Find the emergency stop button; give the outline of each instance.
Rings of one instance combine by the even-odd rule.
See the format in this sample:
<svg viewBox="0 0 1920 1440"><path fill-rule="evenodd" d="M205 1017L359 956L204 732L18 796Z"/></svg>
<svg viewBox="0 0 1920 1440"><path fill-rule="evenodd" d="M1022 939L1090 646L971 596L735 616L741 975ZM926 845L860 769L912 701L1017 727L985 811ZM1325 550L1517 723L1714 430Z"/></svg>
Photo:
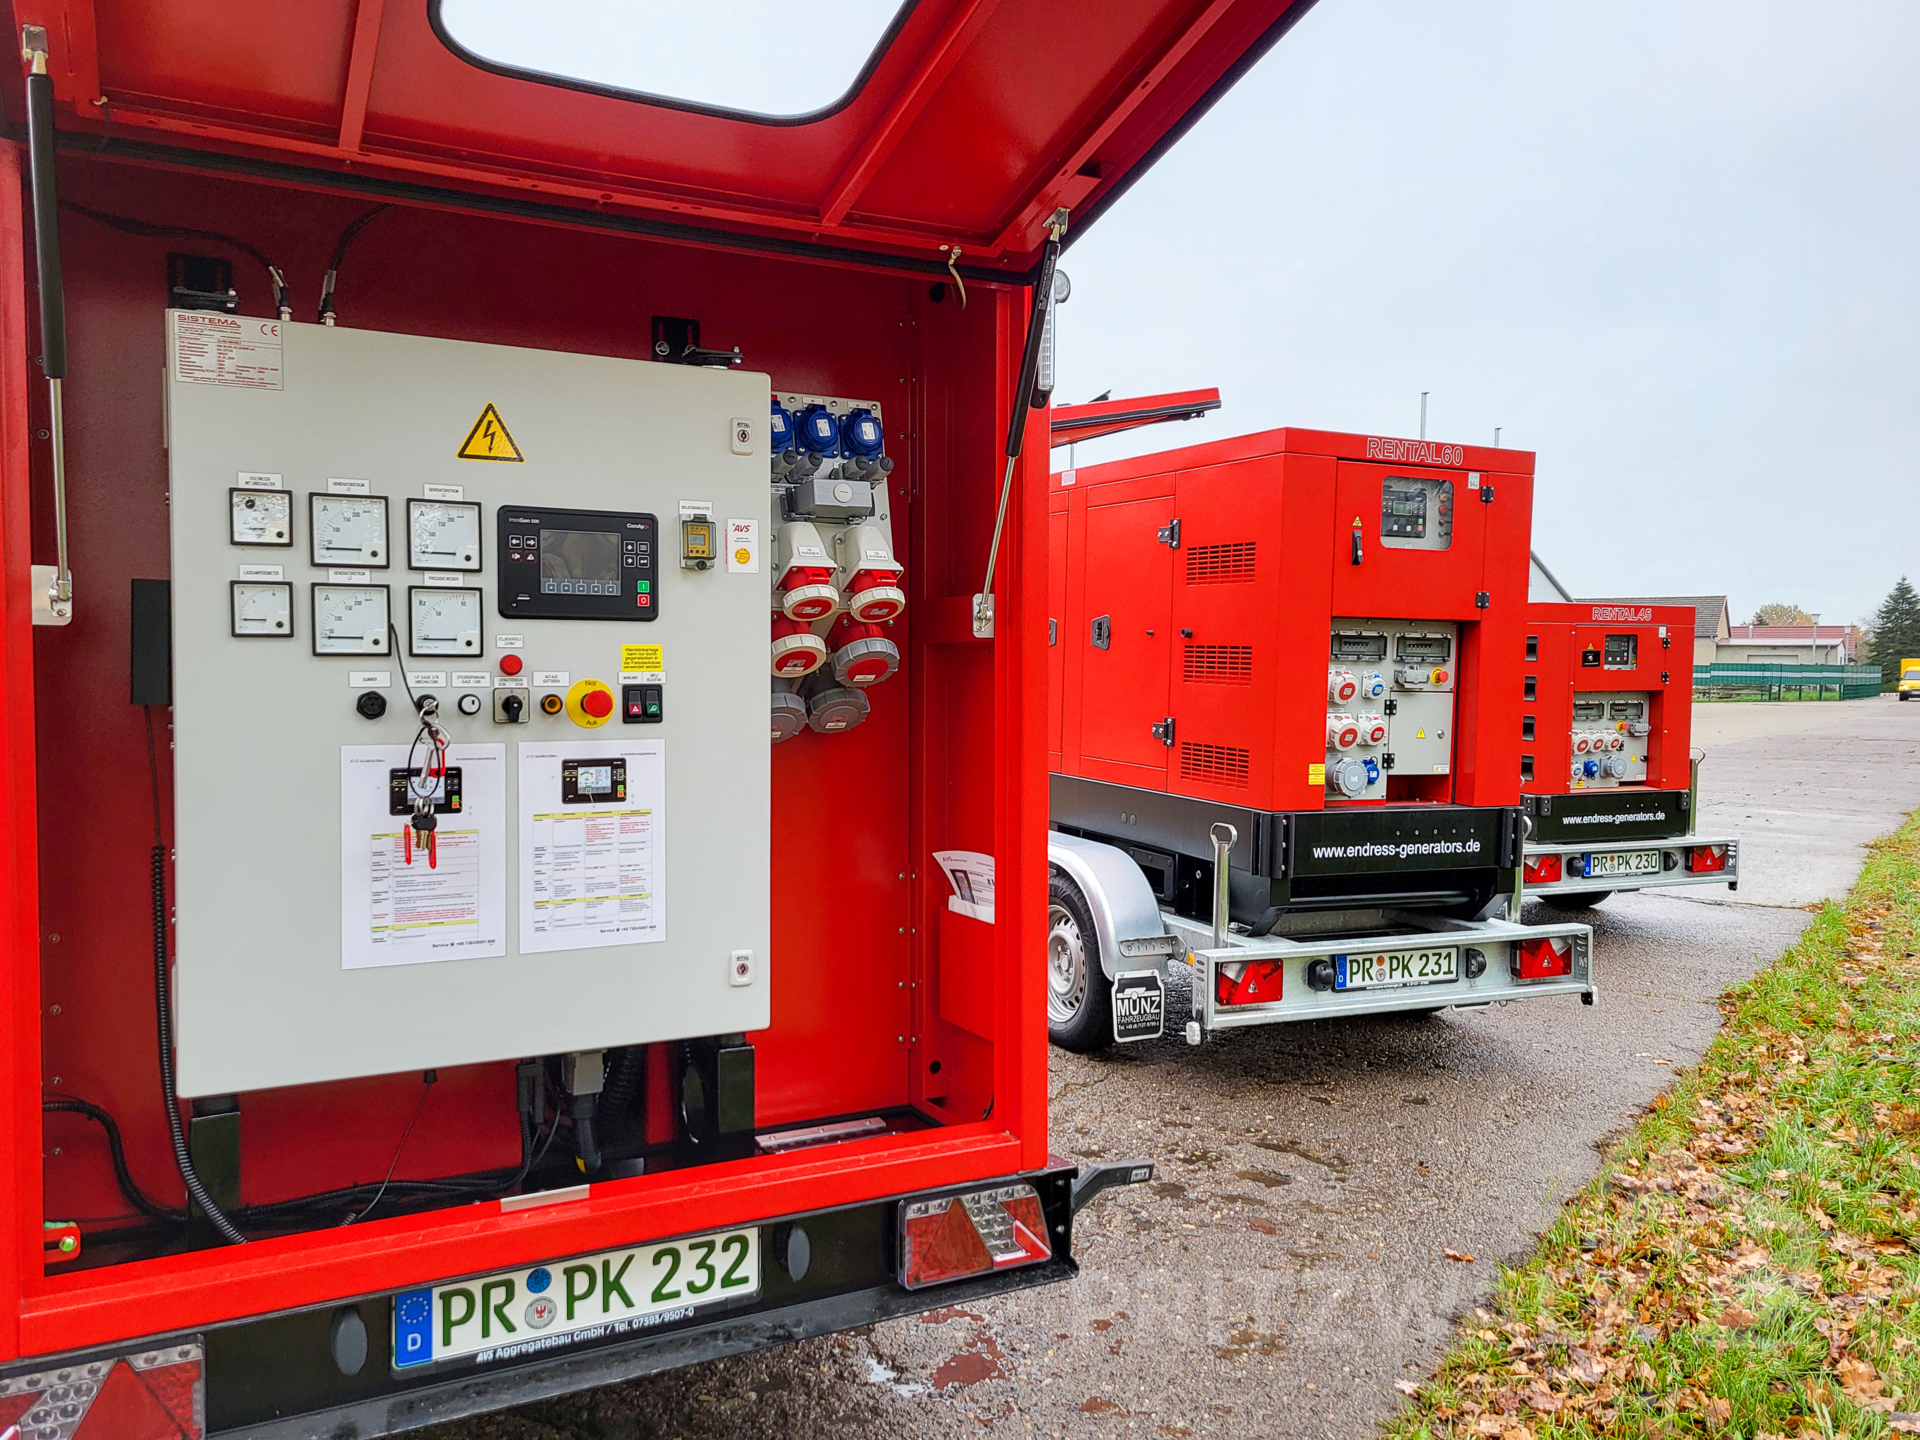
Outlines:
<svg viewBox="0 0 1920 1440"><path fill-rule="evenodd" d="M607 723L614 713L615 698L610 687L598 679L586 679L574 684L567 693L566 710L569 717L582 728L597 728Z"/></svg>

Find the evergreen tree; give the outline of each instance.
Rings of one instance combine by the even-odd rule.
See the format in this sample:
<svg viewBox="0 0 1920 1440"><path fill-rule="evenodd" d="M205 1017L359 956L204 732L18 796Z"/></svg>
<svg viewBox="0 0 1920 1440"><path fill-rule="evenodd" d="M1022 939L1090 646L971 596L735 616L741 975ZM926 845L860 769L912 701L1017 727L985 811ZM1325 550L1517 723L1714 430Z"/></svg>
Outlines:
<svg viewBox="0 0 1920 1440"><path fill-rule="evenodd" d="M1903 575L1875 613L1871 628L1870 660L1881 667L1883 690L1892 690L1898 684L1900 659L1920 657L1920 595Z"/></svg>

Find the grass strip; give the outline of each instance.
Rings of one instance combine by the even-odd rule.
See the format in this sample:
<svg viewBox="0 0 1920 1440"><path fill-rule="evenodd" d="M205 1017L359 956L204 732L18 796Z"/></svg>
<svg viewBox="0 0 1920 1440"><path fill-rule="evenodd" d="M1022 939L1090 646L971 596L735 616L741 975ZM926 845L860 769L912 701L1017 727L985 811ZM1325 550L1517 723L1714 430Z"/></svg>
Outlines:
<svg viewBox="0 0 1920 1440"><path fill-rule="evenodd" d="M1435 1377L1422 1384L1400 1383L1410 1403L1383 1427L1389 1440L1572 1440L1576 1437L1816 1437L1838 1440L1920 1433L1920 957L1920 814L1876 845L1845 904L1827 904L1779 961L1721 998L1724 1026L1699 1065L1680 1078L1609 1151L1597 1181L1570 1199L1528 1263L1502 1271L1493 1310L1476 1309Z"/></svg>

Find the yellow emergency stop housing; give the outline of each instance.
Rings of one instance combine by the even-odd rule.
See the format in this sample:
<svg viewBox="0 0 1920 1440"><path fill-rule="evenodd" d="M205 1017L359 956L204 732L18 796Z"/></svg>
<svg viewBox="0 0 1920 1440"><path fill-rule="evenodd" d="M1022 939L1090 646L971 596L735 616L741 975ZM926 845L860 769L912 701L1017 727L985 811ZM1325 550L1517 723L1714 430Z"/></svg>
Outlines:
<svg viewBox="0 0 1920 1440"><path fill-rule="evenodd" d="M616 699L611 688L601 680L588 678L575 683L568 691L565 704L566 712L575 723L584 728L598 728L613 718L616 707Z"/></svg>

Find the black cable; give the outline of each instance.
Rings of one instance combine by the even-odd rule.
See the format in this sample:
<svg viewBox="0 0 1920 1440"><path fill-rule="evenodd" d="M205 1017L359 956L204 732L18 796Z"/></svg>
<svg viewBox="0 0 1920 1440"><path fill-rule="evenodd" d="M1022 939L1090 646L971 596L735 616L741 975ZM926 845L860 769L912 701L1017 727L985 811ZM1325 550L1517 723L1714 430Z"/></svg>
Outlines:
<svg viewBox="0 0 1920 1440"><path fill-rule="evenodd" d="M331 324L334 313L333 299L339 270L352 243L372 220L394 207L390 204L380 204L367 211L346 227L337 242L324 277L317 319L321 324Z"/></svg>
<svg viewBox="0 0 1920 1440"><path fill-rule="evenodd" d="M136 1209L151 1219L179 1223L188 1219L188 1211L169 1207L147 1195L133 1178L126 1161L122 1135L117 1123L108 1111L89 1102L71 1097L43 1097L42 1112L71 1113L81 1115L98 1123L105 1131L116 1181L123 1196Z"/></svg>
<svg viewBox="0 0 1920 1440"><path fill-rule="evenodd" d="M159 808L158 766L151 705L143 706L149 762L155 798L155 844L150 857L154 931L155 994L162 1094L176 1164L191 1201L200 1208L219 1235L230 1244L244 1244L247 1240L213 1201L194 1170L180 1117L173 1052L166 887L166 851Z"/></svg>
<svg viewBox="0 0 1920 1440"><path fill-rule="evenodd" d="M286 282L283 274L261 250L236 237L217 232L188 227L169 226L101 211L70 201L63 201L60 207L118 231L147 238L194 239L223 244L248 255L260 264L266 273L273 291L275 309L285 318L290 316Z"/></svg>
<svg viewBox="0 0 1920 1440"><path fill-rule="evenodd" d="M405 1145L423 1112L435 1081L433 1072L428 1072L423 1084L423 1090L419 1101L397 1144L387 1172L374 1196L365 1207L347 1216L341 1223L347 1225L363 1220L375 1207L386 1192L391 1183Z"/></svg>

